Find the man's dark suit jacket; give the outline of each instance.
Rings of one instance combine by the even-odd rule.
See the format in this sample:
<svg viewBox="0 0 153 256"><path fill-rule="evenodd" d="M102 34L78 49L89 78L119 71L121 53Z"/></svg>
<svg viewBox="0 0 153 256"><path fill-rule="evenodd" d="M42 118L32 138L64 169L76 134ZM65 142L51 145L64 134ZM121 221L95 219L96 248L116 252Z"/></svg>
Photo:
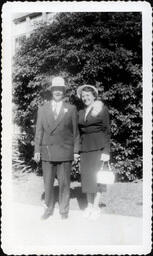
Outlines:
<svg viewBox="0 0 153 256"><path fill-rule="evenodd" d="M78 123L78 119L77 114L76 107L67 103L63 102L60 112L57 119L55 121L54 115L52 109L52 105L50 101L43 106L39 108L36 127L35 144L35 153L40 151L41 156L41 160L46 161L58 162L69 161L73 161L74 157L74 153L78 153L79 142Z"/></svg>

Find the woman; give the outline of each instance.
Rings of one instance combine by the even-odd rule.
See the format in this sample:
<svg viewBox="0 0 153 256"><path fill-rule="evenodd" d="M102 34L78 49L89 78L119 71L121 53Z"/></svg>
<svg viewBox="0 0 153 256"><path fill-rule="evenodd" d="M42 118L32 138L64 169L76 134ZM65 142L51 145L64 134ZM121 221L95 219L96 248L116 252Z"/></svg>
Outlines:
<svg viewBox="0 0 153 256"><path fill-rule="evenodd" d="M78 97L81 98L84 104L84 109L79 112L79 127L81 140L80 155L80 168L81 174L82 192L86 193L88 205L84 213L84 217L88 217L92 219L97 218L100 214L100 209L95 205L97 193L99 190L96 179L97 173L101 166L103 161L109 161L110 155L110 148L109 144L110 138L110 130L108 109L102 102L97 100L98 90L94 86L90 85L83 85L78 88L77 93ZM100 186L100 191L102 188Z"/></svg>

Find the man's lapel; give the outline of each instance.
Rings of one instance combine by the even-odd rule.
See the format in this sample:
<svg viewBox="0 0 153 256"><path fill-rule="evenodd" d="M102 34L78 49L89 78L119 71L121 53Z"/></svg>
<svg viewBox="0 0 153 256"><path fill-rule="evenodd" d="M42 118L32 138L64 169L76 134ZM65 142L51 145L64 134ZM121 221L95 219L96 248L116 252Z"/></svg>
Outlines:
<svg viewBox="0 0 153 256"><path fill-rule="evenodd" d="M57 127L63 119L65 115L66 111L65 113L65 106L64 101L62 105L59 113L57 119L55 119L53 111L51 102L50 102L47 108L46 115L47 120L50 131L52 133Z"/></svg>
<svg viewBox="0 0 153 256"><path fill-rule="evenodd" d="M63 101L60 111L56 120L56 125L57 125L61 122L64 117L65 113L65 105Z"/></svg>
<svg viewBox="0 0 153 256"><path fill-rule="evenodd" d="M45 112L46 120L48 124L49 127L52 127L54 123L55 119L54 120L54 115L51 102L49 102L46 106Z"/></svg>

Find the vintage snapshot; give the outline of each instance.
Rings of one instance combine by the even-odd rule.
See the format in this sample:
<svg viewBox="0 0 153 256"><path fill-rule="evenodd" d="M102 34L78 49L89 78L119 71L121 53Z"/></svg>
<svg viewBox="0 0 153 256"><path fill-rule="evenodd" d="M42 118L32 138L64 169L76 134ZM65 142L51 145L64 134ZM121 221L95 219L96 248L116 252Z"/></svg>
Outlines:
<svg viewBox="0 0 153 256"><path fill-rule="evenodd" d="M2 165L2 194L1 198L2 208L1 228L2 232L2 250L7 255L32 255L102 254L115 255L136 254L140 255L151 253L151 219L152 215L151 202L151 172L152 168L151 159L151 127L152 114L151 110L152 76L151 66L152 52L152 8L147 2L125 2L121 1L81 2L41 2L8 2L3 5L2 12Z"/></svg>

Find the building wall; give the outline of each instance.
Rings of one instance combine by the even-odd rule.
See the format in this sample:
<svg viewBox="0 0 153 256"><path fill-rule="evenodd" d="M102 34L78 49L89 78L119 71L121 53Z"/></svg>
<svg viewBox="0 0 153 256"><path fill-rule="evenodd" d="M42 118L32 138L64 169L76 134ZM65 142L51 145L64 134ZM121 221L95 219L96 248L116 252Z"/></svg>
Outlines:
<svg viewBox="0 0 153 256"><path fill-rule="evenodd" d="M15 14L13 18L12 27L12 52L14 56L16 50L20 47L21 41L23 39L29 37L32 32L35 28L39 26L40 22L43 22L52 23L55 15L57 13L23 13L19 14Z"/></svg>

